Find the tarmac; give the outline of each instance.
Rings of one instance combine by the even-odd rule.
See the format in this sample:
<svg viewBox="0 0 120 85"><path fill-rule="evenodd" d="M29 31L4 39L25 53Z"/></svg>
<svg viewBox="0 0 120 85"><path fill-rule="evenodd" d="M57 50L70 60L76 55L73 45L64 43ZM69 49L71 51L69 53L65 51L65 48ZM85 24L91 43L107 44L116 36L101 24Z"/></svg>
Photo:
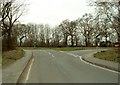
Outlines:
<svg viewBox="0 0 120 85"><path fill-rule="evenodd" d="M25 54L24 57L18 60L12 64L7 67L2 69L2 83L17 83L18 80L23 71L27 65L27 64L30 60L32 56L32 50L25 50ZM82 59L87 62L93 64L103 67L109 69L116 71L120 71L120 63L116 63L111 61L109 61L98 59L93 57L93 54L96 52L92 53L82 56ZM1 67L0 70L1 72ZM1 80L0 82L1 84Z"/></svg>

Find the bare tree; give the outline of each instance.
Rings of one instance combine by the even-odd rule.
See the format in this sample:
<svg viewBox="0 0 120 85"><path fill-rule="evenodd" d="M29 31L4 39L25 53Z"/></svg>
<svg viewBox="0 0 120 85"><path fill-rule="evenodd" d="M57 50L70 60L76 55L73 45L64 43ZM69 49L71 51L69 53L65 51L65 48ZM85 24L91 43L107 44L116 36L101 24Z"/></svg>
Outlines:
<svg viewBox="0 0 120 85"><path fill-rule="evenodd" d="M2 0L1 11L2 11L1 16L2 20L1 18L2 28L2 35L5 35L6 33L7 37L7 48L9 49L13 49L12 44L12 35L11 37L12 30L14 25L17 21L22 15L25 9L25 5L23 3L21 4L16 0L8 0L10 1L6 0Z"/></svg>
<svg viewBox="0 0 120 85"><path fill-rule="evenodd" d="M67 40L68 36L71 36L71 46L74 46L74 41L76 34L77 26L77 22L75 21L64 20L59 26L59 28L60 26L64 34L65 45L67 45Z"/></svg>
<svg viewBox="0 0 120 85"><path fill-rule="evenodd" d="M44 26L45 25L41 24L39 26L39 34L40 42L40 46L44 47L45 45L45 35Z"/></svg>
<svg viewBox="0 0 120 85"><path fill-rule="evenodd" d="M51 30L49 25L47 23L44 27L45 31L45 36L46 46L49 47L50 46L50 42Z"/></svg>
<svg viewBox="0 0 120 85"><path fill-rule="evenodd" d="M88 46L90 45L90 39L92 36L94 32L92 31L94 31L93 22L93 18L91 14L84 14L86 15L82 15L84 16L76 21L78 21L78 27L80 31L83 35L85 39L85 45Z"/></svg>
<svg viewBox="0 0 120 85"><path fill-rule="evenodd" d="M63 33L64 37L64 46L67 46L67 41L69 34L68 35L69 29L69 20L67 19L63 21L62 22L59 26L61 29Z"/></svg>
<svg viewBox="0 0 120 85"><path fill-rule="evenodd" d="M29 27L27 25L23 24L16 24L16 27L13 29L17 31L13 33L16 34L14 33L18 33L14 36L18 36L17 37L19 40L19 46L22 46L23 40L24 39L26 38L29 33Z"/></svg>
<svg viewBox="0 0 120 85"><path fill-rule="evenodd" d="M120 29L119 31L120 27L119 29L120 25L119 27L120 21L119 22L120 18L120 1L118 0L118 3L117 1L115 2L110 1L112 2L92 2L92 5L96 6L96 12L98 17L99 15L99 19L103 19L101 20L105 19L103 20L108 24L109 23L108 27L113 29L111 30L114 31L115 29L118 39L118 43L120 40L119 36L120 38ZM110 22L112 25L112 27L110 27Z"/></svg>

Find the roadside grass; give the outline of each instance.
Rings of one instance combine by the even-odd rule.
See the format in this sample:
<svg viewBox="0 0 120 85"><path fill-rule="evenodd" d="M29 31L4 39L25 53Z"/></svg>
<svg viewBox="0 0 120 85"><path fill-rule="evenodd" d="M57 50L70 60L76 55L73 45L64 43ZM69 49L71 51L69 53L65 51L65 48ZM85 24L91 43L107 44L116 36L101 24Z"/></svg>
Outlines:
<svg viewBox="0 0 120 85"><path fill-rule="evenodd" d="M106 51L102 51L95 54L94 55L95 58L97 58L101 59L115 62L119 62L120 64L120 56L118 54L118 49L117 48L114 48L110 49Z"/></svg>
<svg viewBox="0 0 120 85"><path fill-rule="evenodd" d="M32 47L23 47L23 49L30 50L55 50L64 51L68 51L81 50L85 50L94 49L98 49L95 47L60 47L62 48L58 47L34 47L36 48Z"/></svg>
<svg viewBox="0 0 120 85"><path fill-rule="evenodd" d="M24 57L24 53L23 49L18 48L15 50L7 51L2 53L2 64L3 68L4 66L8 66L10 64L23 57Z"/></svg>

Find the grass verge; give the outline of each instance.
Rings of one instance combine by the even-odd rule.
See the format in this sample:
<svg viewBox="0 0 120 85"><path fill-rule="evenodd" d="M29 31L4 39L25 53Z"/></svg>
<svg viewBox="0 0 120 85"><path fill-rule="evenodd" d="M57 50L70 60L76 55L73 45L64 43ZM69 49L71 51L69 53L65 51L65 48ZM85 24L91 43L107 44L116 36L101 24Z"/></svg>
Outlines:
<svg viewBox="0 0 120 85"><path fill-rule="evenodd" d="M62 48L58 47L34 47L36 48L32 47L23 47L23 49L30 50L55 50L64 51L68 51L81 50L85 50L92 49L96 49L96 47L60 47Z"/></svg>
<svg viewBox="0 0 120 85"><path fill-rule="evenodd" d="M10 64L23 57L24 55L24 51L23 50L19 48L19 49L8 51L2 53L2 64L3 68L4 66L8 66Z"/></svg>
<svg viewBox="0 0 120 85"><path fill-rule="evenodd" d="M101 59L115 62L119 62L120 64L120 57L118 51L118 49L116 48L112 48L114 49L110 49L106 51L102 51L95 54L94 55L95 58L97 58Z"/></svg>

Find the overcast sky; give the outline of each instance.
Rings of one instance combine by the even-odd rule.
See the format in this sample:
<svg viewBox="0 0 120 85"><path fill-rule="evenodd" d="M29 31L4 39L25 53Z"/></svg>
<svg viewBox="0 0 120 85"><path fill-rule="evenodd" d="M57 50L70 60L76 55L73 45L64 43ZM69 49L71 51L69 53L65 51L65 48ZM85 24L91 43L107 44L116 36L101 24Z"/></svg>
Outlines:
<svg viewBox="0 0 120 85"><path fill-rule="evenodd" d="M29 0L29 4L30 4L27 8L28 12L23 16L22 17L20 21L23 23L35 23L40 24L38 23L48 24L53 25L51 26L57 25L62 22L62 21L66 19L73 20L74 20L80 17L84 14L86 13L93 12L93 8L89 7L87 1L89 0Z"/></svg>

